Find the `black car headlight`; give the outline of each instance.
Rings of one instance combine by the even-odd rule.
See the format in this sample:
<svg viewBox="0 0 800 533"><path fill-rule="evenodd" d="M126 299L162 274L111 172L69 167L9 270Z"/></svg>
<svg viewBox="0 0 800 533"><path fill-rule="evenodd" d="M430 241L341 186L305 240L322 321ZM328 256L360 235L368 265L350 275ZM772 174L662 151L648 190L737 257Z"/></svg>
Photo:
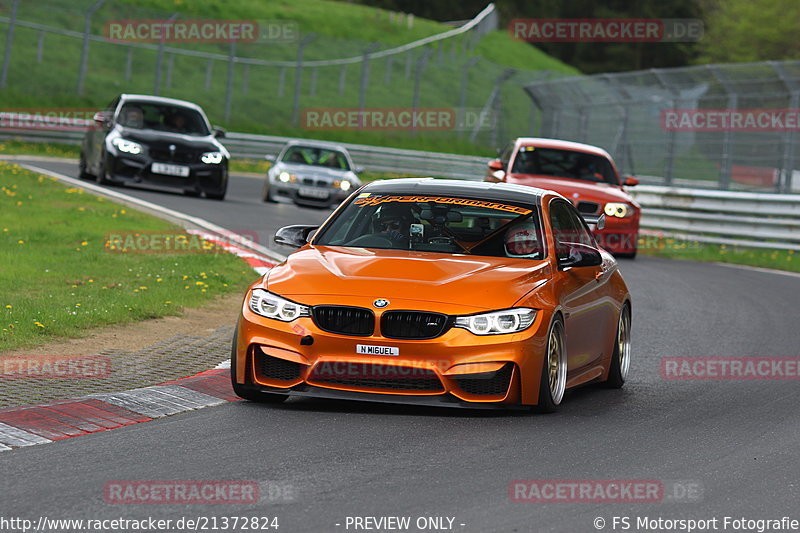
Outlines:
<svg viewBox="0 0 800 533"><path fill-rule="evenodd" d="M528 308L515 308L504 310L456 317L454 326L466 329L476 335L493 335L515 333L525 330L533 323L536 315L536 310Z"/></svg>
<svg viewBox="0 0 800 533"><path fill-rule="evenodd" d="M249 302L249 307L251 311L261 316L286 322L289 322L297 318L310 316L309 307L286 299L262 289L255 289L252 292Z"/></svg>
<svg viewBox="0 0 800 533"><path fill-rule="evenodd" d="M224 154L219 151L212 151L210 152L206 152L201 155L201 161L206 164L220 164L224 159Z"/></svg>
<svg viewBox="0 0 800 533"><path fill-rule="evenodd" d="M142 153L142 145L133 141L128 140L120 137L116 137L111 141L112 145L120 152L134 155Z"/></svg>

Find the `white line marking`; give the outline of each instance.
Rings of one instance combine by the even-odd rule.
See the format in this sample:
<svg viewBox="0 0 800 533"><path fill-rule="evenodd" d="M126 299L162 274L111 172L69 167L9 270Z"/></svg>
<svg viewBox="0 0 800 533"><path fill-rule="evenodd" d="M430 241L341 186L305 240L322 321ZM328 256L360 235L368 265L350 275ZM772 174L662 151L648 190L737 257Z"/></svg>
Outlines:
<svg viewBox="0 0 800 533"><path fill-rule="evenodd" d="M231 367L231 362L228 358L227 360L223 361L213 368L218 369L230 369Z"/></svg>
<svg viewBox="0 0 800 533"><path fill-rule="evenodd" d="M17 447L48 443L53 442L50 440L40 436L0 422L0 442L7 447Z"/></svg>
<svg viewBox="0 0 800 533"><path fill-rule="evenodd" d="M759 272L800 278L800 273L779 270L753 266L728 263L714 262L713 264L726 267Z"/></svg>
<svg viewBox="0 0 800 533"><path fill-rule="evenodd" d="M285 261L285 256L240 236L234 232L203 219L177 211L109 189L33 165L21 164L22 167L32 171L50 176L74 186L92 191L102 196L115 199L121 202L155 212L184 224L189 223L215 233L235 242L243 247L264 255L279 262Z"/></svg>

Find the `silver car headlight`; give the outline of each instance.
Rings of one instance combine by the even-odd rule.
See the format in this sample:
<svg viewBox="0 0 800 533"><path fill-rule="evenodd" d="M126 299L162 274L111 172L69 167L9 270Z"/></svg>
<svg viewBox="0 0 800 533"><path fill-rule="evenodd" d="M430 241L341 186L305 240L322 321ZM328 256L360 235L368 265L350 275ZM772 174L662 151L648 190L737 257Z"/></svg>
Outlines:
<svg viewBox="0 0 800 533"><path fill-rule="evenodd" d="M350 181L346 180L342 180L340 181L335 181L333 182L333 186L340 189L345 192L350 190L352 188L352 184Z"/></svg>
<svg viewBox="0 0 800 533"><path fill-rule="evenodd" d="M515 333L525 330L533 323L536 315L536 310L528 308L515 308L504 310L456 317L455 326L466 329L476 335L491 335Z"/></svg>
<svg viewBox="0 0 800 533"><path fill-rule="evenodd" d="M249 307L251 311L261 316L286 322L289 322L297 318L310 316L309 307L286 299L262 289L255 289L252 292L249 302Z"/></svg>
<svg viewBox="0 0 800 533"><path fill-rule="evenodd" d="M210 152L206 152L201 155L201 161L206 164L219 164L223 161L224 157L223 153L219 151L214 151Z"/></svg>
<svg viewBox="0 0 800 533"><path fill-rule="evenodd" d="M133 141L128 140L123 138L118 137L111 140L112 144L115 148L121 152L135 155L142 152L142 145Z"/></svg>
<svg viewBox="0 0 800 533"><path fill-rule="evenodd" d="M295 182L297 180L297 176L288 172L284 171L281 171L278 176L278 180L283 183Z"/></svg>

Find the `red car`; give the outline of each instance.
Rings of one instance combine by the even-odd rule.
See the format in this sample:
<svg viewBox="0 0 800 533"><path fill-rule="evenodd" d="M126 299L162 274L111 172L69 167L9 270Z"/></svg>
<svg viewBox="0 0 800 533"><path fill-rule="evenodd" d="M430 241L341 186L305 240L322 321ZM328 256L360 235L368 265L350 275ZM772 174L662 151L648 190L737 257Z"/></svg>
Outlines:
<svg viewBox="0 0 800 533"><path fill-rule="evenodd" d="M488 163L489 170L484 181L526 185L556 191L572 201L582 215L596 215L605 214L605 228L593 230L598 244L618 256L632 258L636 256L641 208L625 190L625 186L635 186L639 181L632 177L621 179L611 156L599 147L567 141L542 138L518 138L504 149L500 157Z"/></svg>

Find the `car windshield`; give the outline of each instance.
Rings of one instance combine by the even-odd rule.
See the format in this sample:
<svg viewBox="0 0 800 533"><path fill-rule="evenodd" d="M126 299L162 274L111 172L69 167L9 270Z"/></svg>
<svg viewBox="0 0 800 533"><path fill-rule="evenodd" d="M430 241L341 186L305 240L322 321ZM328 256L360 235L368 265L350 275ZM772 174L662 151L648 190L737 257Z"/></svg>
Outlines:
<svg viewBox="0 0 800 533"><path fill-rule="evenodd" d="M542 259L545 254L537 206L471 198L452 197L396 195L361 193L314 239L314 245L372 248L533 259Z"/></svg>
<svg viewBox="0 0 800 533"><path fill-rule="evenodd" d="M126 102L119 113L119 123L123 126L134 129L145 129L197 136L205 136L210 134L204 117L196 110L188 107L146 102Z"/></svg>
<svg viewBox="0 0 800 533"><path fill-rule="evenodd" d="M324 148L308 146L292 146L287 149L280 161L287 163L320 166L342 170L351 170L346 157L341 151Z"/></svg>
<svg viewBox="0 0 800 533"><path fill-rule="evenodd" d="M517 154L512 169L512 173L531 174L570 178L599 183L619 184L617 177L610 162L604 157L577 151L529 146L521 146Z"/></svg>

